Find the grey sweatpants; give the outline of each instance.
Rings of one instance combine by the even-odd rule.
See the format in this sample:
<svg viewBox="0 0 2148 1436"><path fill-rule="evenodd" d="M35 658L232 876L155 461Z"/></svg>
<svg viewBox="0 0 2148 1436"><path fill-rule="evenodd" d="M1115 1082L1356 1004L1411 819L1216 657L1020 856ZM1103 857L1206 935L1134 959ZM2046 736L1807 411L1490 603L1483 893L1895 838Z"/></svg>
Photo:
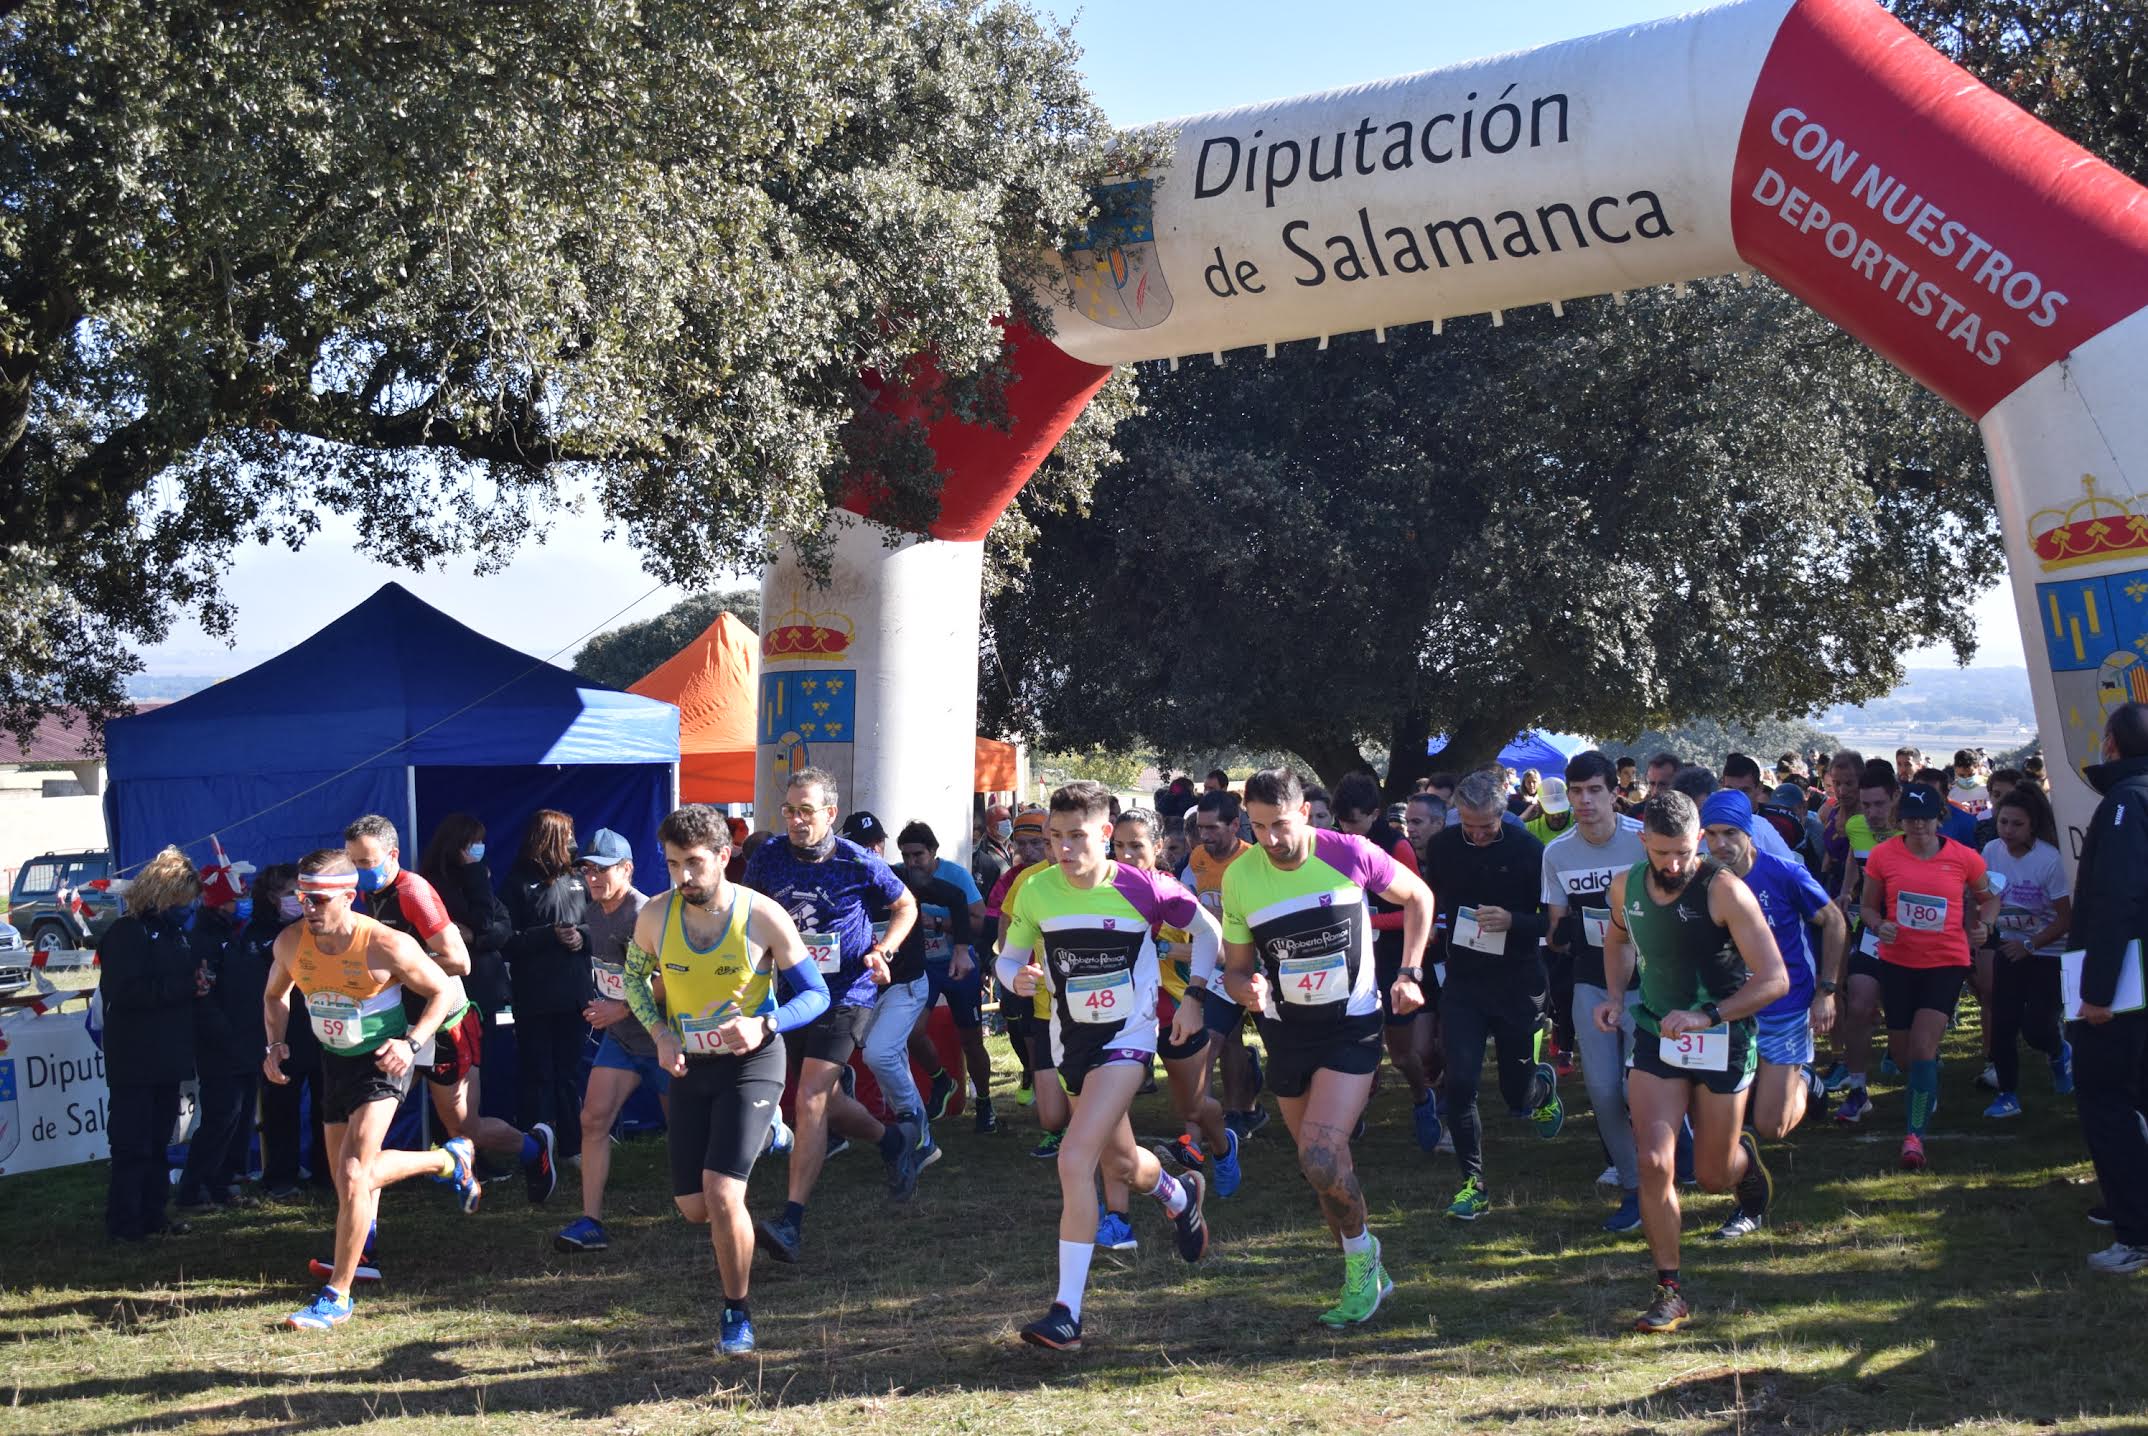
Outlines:
<svg viewBox="0 0 2148 1436"><path fill-rule="evenodd" d="M1579 1057L1600 1137L1619 1173L1620 1186L1628 1192L1639 1188L1637 1154L1626 1098L1626 1056L1635 1038L1633 1011L1637 996L1628 992L1619 1034L1600 1032L1594 1020L1594 1009L1609 999L1606 988L1577 982L1574 991L1574 1023Z"/></svg>

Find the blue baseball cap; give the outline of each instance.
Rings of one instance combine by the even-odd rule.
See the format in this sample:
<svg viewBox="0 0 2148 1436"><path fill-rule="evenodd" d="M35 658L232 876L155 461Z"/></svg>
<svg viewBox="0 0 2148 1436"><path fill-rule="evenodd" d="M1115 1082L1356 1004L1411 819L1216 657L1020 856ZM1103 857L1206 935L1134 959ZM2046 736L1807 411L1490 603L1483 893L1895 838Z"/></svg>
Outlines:
<svg viewBox="0 0 2148 1436"><path fill-rule="evenodd" d="M599 828L581 848L577 858L578 862L602 868L607 868L621 861L632 861L631 845L618 833L607 828Z"/></svg>

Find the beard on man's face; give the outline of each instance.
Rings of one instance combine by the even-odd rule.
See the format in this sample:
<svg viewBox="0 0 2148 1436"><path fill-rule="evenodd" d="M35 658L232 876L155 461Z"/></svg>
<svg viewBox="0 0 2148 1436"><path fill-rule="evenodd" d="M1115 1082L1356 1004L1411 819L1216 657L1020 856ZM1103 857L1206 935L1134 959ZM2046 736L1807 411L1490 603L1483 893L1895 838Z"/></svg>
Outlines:
<svg viewBox="0 0 2148 1436"><path fill-rule="evenodd" d="M1689 883L1693 874L1693 869L1689 867L1684 871L1673 875L1651 862L1650 873L1658 889L1672 896L1679 894Z"/></svg>

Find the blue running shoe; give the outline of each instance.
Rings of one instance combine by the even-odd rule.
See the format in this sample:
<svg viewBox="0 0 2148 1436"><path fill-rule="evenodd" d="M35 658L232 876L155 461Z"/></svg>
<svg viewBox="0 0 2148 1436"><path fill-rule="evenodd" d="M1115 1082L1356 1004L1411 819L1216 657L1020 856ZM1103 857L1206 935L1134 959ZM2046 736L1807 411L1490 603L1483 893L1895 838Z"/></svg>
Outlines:
<svg viewBox="0 0 2148 1436"><path fill-rule="evenodd" d="M353 1314L352 1302L347 1296L340 1294L332 1287L323 1287L310 1304L286 1317L281 1325L287 1330L324 1330L346 1323Z"/></svg>
<svg viewBox="0 0 2148 1436"><path fill-rule="evenodd" d="M1425 1097L1414 1104L1413 1119L1416 1140L1421 1150L1429 1154L1437 1150L1442 1130L1436 1095L1428 1092Z"/></svg>
<svg viewBox="0 0 2148 1436"><path fill-rule="evenodd" d="M554 1250L565 1253L602 1251L608 1249L608 1238L602 1222L585 1215L556 1234L553 1240Z"/></svg>
<svg viewBox="0 0 2148 1436"><path fill-rule="evenodd" d="M533 1204L542 1204L553 1194L557 1185L556 1154L556 1136L550 1124L539 1121L529 1130L528 1135L537 1144L538 1152L532 1160L523 1164L528 1199Z"/></svg>
<svg viewBox="0 0 2148 1436"><path fill-rule="evenodd" d="M1881 1076L1891 1079L1899 1078L1902 1073L1891 1055L1883 1057L1881 1065Z"/></svg>
<svg viewBox="0 0 2148 1436"><path fill-rule="evenodd" d="M1078 1352L1082 1346L1082 1324L1073 1317L1065 1305L1055 1302L1043 1318L1023 1327L1019 1334L1022 1341L1029 1344L1066 1352Z"/></svg>
<svg viewBox="0 0 2148 1436"><path fill-rule="evenodd" d="M1984 1110L1984 1116L1993 1119L2001 1119L2018 1117L2022 1115L2023 1110L2016 1095L2010 1092L2001 1092L1996 1099Z"/></svg>
<svg viewBox="0 0 2148 1436"><path fill-rule="evenodd" d="M1867 1089L1863 1087L1851 1088L1849 1095L1834 1114L1834 1120L1840 1124L1852 1125L1860 1122L1872 1106Z"/></svg>
<svg viewBox="0 0 2148 1436"><path fill-rule="evenodd" d="M1236 1132L1226 1128L1226 1153L1211 1162L1215 1193L1220 1198L1228 1198L1238 1190L1242 1182L1243 1174L1239 1159L1239 1138Z"/></svg>
<svg viewBox="0 0 2148 1436"><path fill-rule="evenodd" d="M1642 1222L1638 1190L1628 1190L1623 1193L1621 1204L1601 1225L1602 1231L1619 1234L1630 1233L1640 1228Z"/></svg>
<svg viewBox="0 0 2148 1436"><path fill-rule="evenodd" d="M438 1149L451 1160L451 1168L447 1173L434 1178L435 1182L451 1186L460 1210L467 1214L477 1210L482 1194L482 1187L476 1176L474 1147L468 1138L453 1138Z"/></svg>
<svg viewBox="0 0 2148 1436"><path fill-rule="evenodd" d="M763 1219L756 1223L758 1249L767 1252L773 1259L786 1264L796 1264L800 1259L802 1243L800 1228L795 1222L780 1217L775 1219Z"/></svg>
<svg viewBox="0 0 2148 1436"><path fill-rule="evenodd" d="M1113 1251L1132 1251L1138 1249L1138 1241L1127 1219L1118 1213L1106 1212L1099 1221L1094 1245Z"/></svg>
<svg viewBox="0 0 2148 1436"><path fill-rule="evenodd" d="M1823 1079L1826 1090L1830 1093L1838 1093L1848 1084L1849 1073L1845 1063L1839 1060L1828 1070Z"/></svg>
<svg viewBox="0 0 2148 1436"><path fill-rule="evenodd" d="M942 1158L943 1150L932 1137L929 1127L920 1122L917 1128L919 1135L916 1151L917 1165L920 1172ZM913 1117L905 1120L917 1120Z"/></svg>
<svg viewBox="0 0 2148 1436"><path fill-rule="evenodd" d="M764 1141L763 1155L779 1155L786 1156L793 1150L795 1134L782 1117L780 1111L775 1116Z"/></svg>
<svg viewBox="0 0 2148 1436"><path fill-rule="evenodd" d="M750 1354L756 1349L756 1336L749 1315L727 1305L722 1311L720 1323L719 1355L738 1356Z"/></svg>
<svg viewBox="0 0 2148 1436"><path fill-rule="evenodd" d="M2074 1050L2071 1043L2062 1041L2060 1055L2049 1059L2055 1094L2063 1096L2073 1094L2075 1090L2073 1067Z"/></svg>

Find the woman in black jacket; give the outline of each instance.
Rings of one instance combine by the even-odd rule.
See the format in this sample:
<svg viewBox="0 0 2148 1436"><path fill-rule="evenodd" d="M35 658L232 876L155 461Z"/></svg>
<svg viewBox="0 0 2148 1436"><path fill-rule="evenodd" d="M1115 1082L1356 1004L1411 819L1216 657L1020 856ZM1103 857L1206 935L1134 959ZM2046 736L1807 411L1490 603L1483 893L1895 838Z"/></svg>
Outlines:
<svg viewBox="0 0 2148 1436"><path fill-rule="evenodd" d="M511 930L503 948L510 969L519 1083L518 1123L526 1132L541 1121L551 1124L563 1158L579 1154L581 1068L588 1032L582 1013L591 994L590 940L584 916L590 900L586 883L575 867L572 818L549 808L533 814L503 892Z"/></svg>
<svg viewBox="0 0 2148 1436"><path fill-rule="evenodd" d="M197 1105L198 1121L179 1180L176 1202L182 1212L250 1203L240 1192L255 1129L256 1103L265 1039L262 1023L262 998L268 967L243 947L259 892L244 891L239 873L227 868L204 869L201 905L190 935L198 957L210 970L210 991L195 1003L196 1068L199 1078ZM280 888L268 898L272 910Z"/></svg>
<svg viewBox="0 0 2148 1436"><path fill-rule="evenodd" d="M485 826L475 816L459 812L443 817L425 848L417 870L440 894L449 915L461 931L473 968L463 980L467 995L486 1015L489 1024L511 1001L510 979L502 950L512 931L507 910L495 893L491 871L485 860Z"/></svg>
<svg viewBox="0 0 2148 1436"><path fill-rule="evenodd" d="M115 1241L138 1242L152 1235L185 1233L187 1225L168 1221L165 1208L169 1187L166 1151L180 1107L180 1086L195 1074L194 1004L207 989L208 975L189 935L201 884L192 862L176 847L166 847L127 886L125 914L113 923L99 943L101 1003L104 1015L104 1057L109 1096L107 1131L112 1157L106 1217L107 1233Z"/></svg>

